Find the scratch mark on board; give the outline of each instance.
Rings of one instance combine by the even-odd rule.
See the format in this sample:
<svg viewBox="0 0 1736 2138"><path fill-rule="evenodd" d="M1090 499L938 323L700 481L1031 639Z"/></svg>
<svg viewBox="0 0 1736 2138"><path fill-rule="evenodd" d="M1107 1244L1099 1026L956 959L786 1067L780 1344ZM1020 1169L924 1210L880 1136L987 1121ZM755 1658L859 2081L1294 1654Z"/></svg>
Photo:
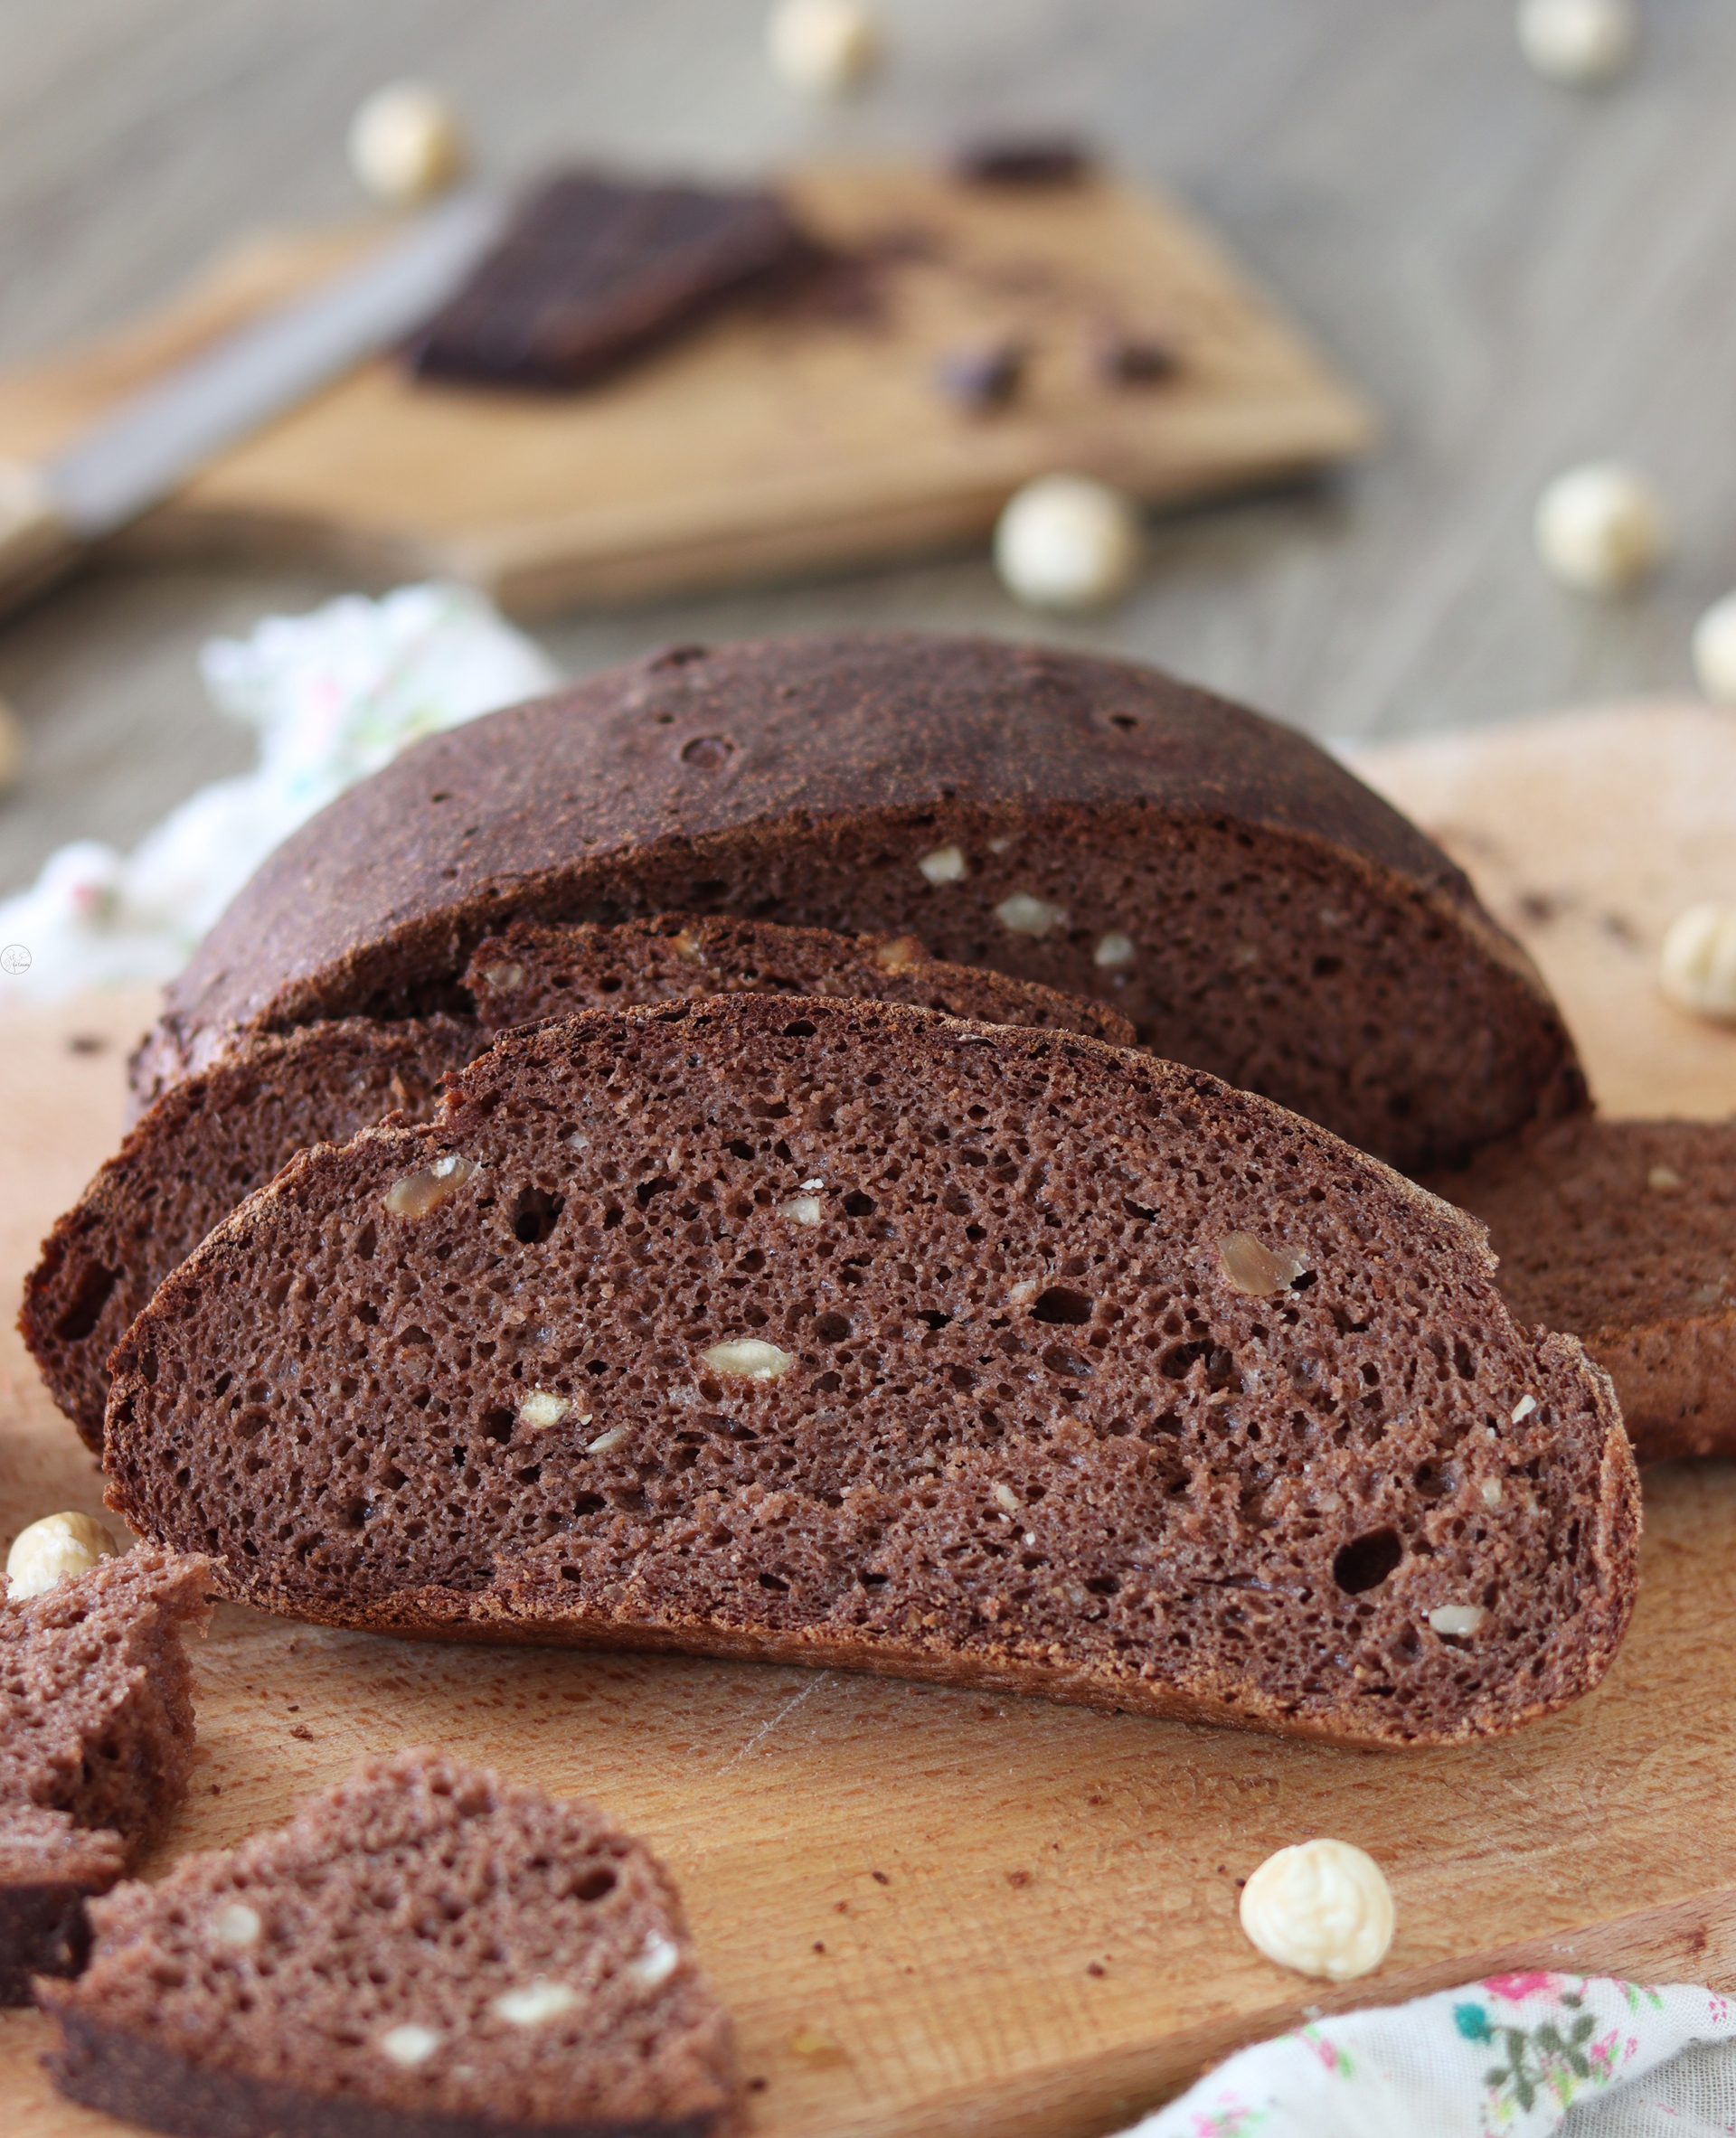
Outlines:
<svg viewBox="0 0 1736 2138"><path fill-rule="evenodd" d="M829 1678L830 1672L824 1671L798 1693L795 1695L764 1724L750 1737L732 1757L717 1770L720 1776L731 1771L743 1760L788 1718L817 1692Z"/></svg>

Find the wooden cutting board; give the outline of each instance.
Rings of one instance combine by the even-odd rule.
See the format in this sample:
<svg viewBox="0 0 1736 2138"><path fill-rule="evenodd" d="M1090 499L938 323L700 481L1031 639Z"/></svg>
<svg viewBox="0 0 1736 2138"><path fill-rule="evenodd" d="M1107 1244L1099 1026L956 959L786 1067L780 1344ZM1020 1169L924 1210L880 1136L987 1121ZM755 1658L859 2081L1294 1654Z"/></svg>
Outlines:
<svg viewBox="0 0 1736 2138"><path fill-rule="evenodd" d="M1736 1466L1711 1463L1649 1474L1640 1607L1607 1684L1571 1710L1512 1739L1473 1751L1369 1755L836 1673L661 1658L444 1648L302 1628L226 1606L197 1659L200 1746L194 1794L158 1861L269 1825L366 1753L432 1740L558 1792L591 1793L649 1838L682 1882L706 1965L738 2019L760 2138L1067 2138L1118 2128L1235 2045L1288 2027L1311 2011L1399 1999L1504 1968L1557 1968L1736 1985ZM1657 707L1373 752L1367 772L1448 835L1549 965L1600 1084L1624 1105L1718 1115L1736 1106L1736 1032L1692 1025L1655 994L1656 933L1694 895L1736 897L1736 724L1695 707ZM10 1191L0 1211L0 1285L14 1286L42 1230L113 1142L126 1048L152 1005L136 994L0 1021L0 1100ZM1239 1933L1236 1883L1275 1847L1321 1832L1356 1841L1382 1863L1397 1898L1398 1937L1378 1974L1335 1992L1265 1963ZM46 1511L101 1508L94 1466L42 1394L10 1327L0 1341L0 1541ZM37 2069L44 2023L24 2011L0 2016L0 2125L14 2138L95 2138L117 2125L57 2102Z"/></svg>
<svg viewBox="0 0 1736 2138"><path fill-rule="evenodd" d="M803 170L778 182L807 230L873 262L792 306L736 308L590 391L554 397L414 385L392 360L366 365L226 456L125 539L149 554L288 553L382 581L445 575L477 583L517 613L844 566L982 536L1019 484L1056 468L1099 474L1148 499L1170 500L1262 481L1360 451L1372 433L1367 411L1174 204L1105 180L1043 189L969 187L922 169L874 167ZM379 229L260 240L227 259L162 315L99 345L0 379L0 454L39 458L179 357L379 240ZM942 359L1011 338L1031 349L1026 383L1010 408L971 417L935 389ZM1169 382L1111 388L1093 373L1092 345L1115 328L1173 341L1182 363Z"/></svg>

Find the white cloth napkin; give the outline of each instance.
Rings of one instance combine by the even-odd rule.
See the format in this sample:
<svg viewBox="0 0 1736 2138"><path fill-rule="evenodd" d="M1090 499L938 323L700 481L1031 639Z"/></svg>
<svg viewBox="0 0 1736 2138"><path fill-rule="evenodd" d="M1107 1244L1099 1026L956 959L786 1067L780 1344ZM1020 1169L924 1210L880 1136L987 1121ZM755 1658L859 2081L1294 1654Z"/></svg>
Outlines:
<svg viewBox="0 0 1736 2138"><path fill-rule="evenodd" d="M253 773L203 786L157 824L128 855L96 840L79 841L52 853L31 889L0 903L0 998L58 999L84 988L168 980L269 852L316 811L416 739L554 686L559 676L539 647L505 622L484 596L453 585L404 587L377 600L344 596L304 617L265 618L246 640L212 640L201 652L202 674L219 710L258 729L261 758Z"/></svg>
<svg viewBox="0 0 1736 2138"><path fill-rule="evenodd" d="M1398 2006L1365 2010L1317 2022L1233 2056L1178 2099L1135 2125L1125 2138L1703 2138L1736 2133L1736 2003L1707 1989L1679 1985L1649 1987L1610 1979L1524 1973L1494 1978Z"/></svg>

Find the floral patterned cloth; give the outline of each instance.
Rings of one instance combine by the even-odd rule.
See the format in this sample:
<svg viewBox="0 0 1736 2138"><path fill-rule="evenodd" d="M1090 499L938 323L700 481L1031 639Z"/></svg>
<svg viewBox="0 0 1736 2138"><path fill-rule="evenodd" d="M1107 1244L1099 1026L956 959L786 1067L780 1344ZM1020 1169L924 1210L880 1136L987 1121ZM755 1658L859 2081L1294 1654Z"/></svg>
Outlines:
<svg viewBox="0 0 1736 2138"><path fill-rule="evenodd" d="M33 887L0 902L0 1007L19 998L55 999L86 989L166 980L179 971L203 934L267 853L317 809L413 741L554 686L557 673L539 647L504 621L482 595L456 586L404 587L377 600L346 596L298 618L266 617L246 641L212 641L200 656L204 683L219 710L257 730L261 749L256 770L201 787L125 853L98 840L80 840L53 852Z"/></svg>
<svg viewBox="0 0 1736 2138"><path fill-rule="evenodd" d="M1371 2009L1326 2020L1233 2056L1179 2099L1139 2123L1125 2138L1702 2138L1736 2131L1736 2050L1695 2050L1694 2045L1736 2043L1736 2004L1706 1989L1677 1985L1649 1987L1611 1979L1522 1973L1497 1977L1400 2006Z"/></svg>

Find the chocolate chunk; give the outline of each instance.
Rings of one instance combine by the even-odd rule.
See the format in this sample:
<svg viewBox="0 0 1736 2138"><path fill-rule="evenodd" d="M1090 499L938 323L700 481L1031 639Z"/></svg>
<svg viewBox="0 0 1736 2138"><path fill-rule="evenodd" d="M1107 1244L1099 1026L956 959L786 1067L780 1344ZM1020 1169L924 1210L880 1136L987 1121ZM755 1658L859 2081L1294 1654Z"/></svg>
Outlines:
<svg viewBox="0 0 1736 2138"><path fill-rule="evenodd" d="M779 200L768 193L725 193L683 185L637 185L584 172L556 176L531 197L465 287L421 330L409 354L419 377L556 389L594 382L749 283L789 262L805 242Z"/></svg>
<svg viewBox="0 0 1736 2138"><path fill-rule="evenodd" d="M1094 159L1081 143L1061 137L988 139L968 146L954 158L954 174L968 183L1013 187L1042 187L1078 184L1091 173Z"/></svg>
<svg viewBox="0 0 1736 2138"><path fill-rule="evenodd" d="M965 410L978 411L1005 405L1017 393L1027 353L1021 344L1007 343L987 347L956 352L942 359L935 372L935 381L941 392Z"/></svg>
<svg viewBox="0 0 1736 2138"><path fill-rule="evenodd" d="M1100 380L1113 385L1140 385L1158 383L1172 379L1179 368L1179 360L1174 345L1154 336L1108 334L1098 343L1093 353L1093 368Z"/></svg>

